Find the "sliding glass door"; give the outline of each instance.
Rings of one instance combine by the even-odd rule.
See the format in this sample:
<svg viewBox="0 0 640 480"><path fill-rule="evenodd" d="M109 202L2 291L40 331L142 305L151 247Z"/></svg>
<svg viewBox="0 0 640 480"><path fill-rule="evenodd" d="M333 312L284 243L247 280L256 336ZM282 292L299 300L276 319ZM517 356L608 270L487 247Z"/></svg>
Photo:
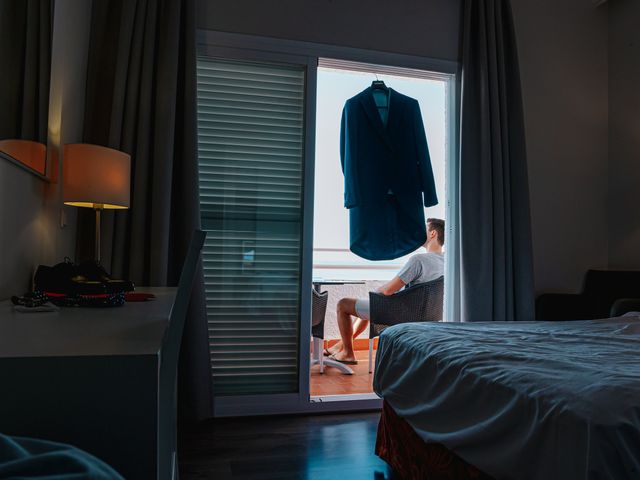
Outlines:
<svg viewBox="0 0 640 480"><path fill-rule="evenodd" d="M402 90L436 82L447 104L437 106L447 121L438 121L435 128L448 138L434 152L455 162L455 127L455 64L434 63L430 70L428 60L317 45L212 32L201 32L198 63L198 146L202 226L208 234L203 253L215 416L327 411L340 411L380 407L380 400L372 396L348 400L319 398L310 391L311 281L322 260L314 257L314 237L320 252L323 246L317 237L337 228L338 214L323 215L322 211L335 196L340 215L345 215L339 200L342 183L336 145L338 120L331 120L331 128L323 128L321 114L327 102L340 103L335 92L346 87L341 76L336 88L325 89L323 98L317 93L318 74L324 70L360 72L362 89L381 71L381 65L410 65L405 67L384 67L397 85L399 76L411 77ZM457 194L450 181L441 179L439 186L446 182L448 191L439 193L446 202L446 219L452 218ZM327 185L315 181L319 161L336 170ZM336 338L328 326L324 338ZM313 224L315 215L327 225ZM364 57L373 63L352 63ZM316 136L323 147L316 151ZM382 273L395 273L396 265ZM330 150L332 157L317 153ZM322 277L331 274L324 267Z"/></svg>
<svg viewBox="0 0 640 480"><path fill-rule="evenodd" d="M232 61L201 57L198 61L198 150L200 170L200 199L202 224L208 235L203 251L213 385L216 396L265 395L296 393L299 388L299 347L301 308L301 288L305 105L305 67L301 66Z"/></svg>

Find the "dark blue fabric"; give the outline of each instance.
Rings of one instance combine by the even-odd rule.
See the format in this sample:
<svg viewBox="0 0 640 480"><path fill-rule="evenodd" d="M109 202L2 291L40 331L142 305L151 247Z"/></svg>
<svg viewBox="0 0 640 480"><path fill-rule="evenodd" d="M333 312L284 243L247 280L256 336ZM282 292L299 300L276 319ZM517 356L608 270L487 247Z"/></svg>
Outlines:
<svg viewBox="0 0 640 480"><path fill-rule="evenodd" d="M343 111L340 136L341 162L345 180L345 207L350 209L350 248L353 253L370 260L384 260L397 258L419 248L427 240L423 206L428 207L438 204L428 147L419 105L416 100L389 88L389 106L387 127L382 124L370 87L346 101Z"/></svg>
<svg viewBox="0 0 640 480"><path fill-rule="evenodd" d="M401 203L395 195L385 195L382 200L371 205L357 206L349 209L350 231L350 248L352 252L363 258L371 260L388 260L400 257L410 253L424 244L426 240L426 230L424 212L421 195L417 192L413 201Z"/></svg>
<svg viewBox="0 0 640 480"><path fill-rule="evenodd" d="M0 434L0 478L28 478L44 480L124 480L119 474L105 463L90 454L69 445L39 439L12 437Z"/></svg>
<svg viewBox="0 0 640 480"><path fill-rule="evenodd" d="M466 321L505 320L534 320L534 280L527 158L524 117L514 21L509 0L465 0L462 42L462 77L459 172L459 211L460 239L459 244L460 314L451 319Z"/></svg>

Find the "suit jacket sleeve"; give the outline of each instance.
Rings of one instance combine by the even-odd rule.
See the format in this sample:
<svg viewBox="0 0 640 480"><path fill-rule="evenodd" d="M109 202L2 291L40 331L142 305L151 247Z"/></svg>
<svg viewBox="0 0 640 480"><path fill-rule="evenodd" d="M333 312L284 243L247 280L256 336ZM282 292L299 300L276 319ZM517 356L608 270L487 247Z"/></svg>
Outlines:
<svg viewBox="0 0 640 480"><path fill-rule="evenodd" d="M421 183L421 187L424 197L424 206L427 207L433 206L438 204L434 178L430 158L427 141L420 109L418 102L416 100L414 111L414 117L413 121L418 160L418 167Z"/></svg>
<svg viewBox="0 0 640 480"><path fill-rule="evenodd" d="M345 181L344 184L344 204L345 208L351 208L357 206L359 197L359 192L356 167L357 157L356 147L357 142L353 138L356 132L350 129L351 123L350 121L350 110L348 102L343 108L340 132L340 155L341 165Z"/></svg>
<svg viewBox="0 0 640 480"><path fill-rule="evenodd" d="M346 116L346 104L342 112L340 132L340 158L343 175L345 174L345 159L346 151L345 153L346 142L345 138Z"/></svg>

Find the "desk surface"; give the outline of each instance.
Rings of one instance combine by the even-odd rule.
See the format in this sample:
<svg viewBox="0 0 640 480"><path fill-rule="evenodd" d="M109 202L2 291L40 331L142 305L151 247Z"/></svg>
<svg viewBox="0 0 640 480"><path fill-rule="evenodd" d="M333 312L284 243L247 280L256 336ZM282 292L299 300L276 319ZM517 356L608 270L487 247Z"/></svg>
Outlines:
<svg viewBox="0 0 640 480"><path fill-rule="evenodd" d="M158 297L154 301L126 303L123 307L103 308L86 308L72 307L62 308L57 312L35 313L21 313L14 311L10 301L0 302L0 358L43 357L137 355L157 354L160 348L176 293L176 288L140 287L139 291L153 293Z"/></svg>

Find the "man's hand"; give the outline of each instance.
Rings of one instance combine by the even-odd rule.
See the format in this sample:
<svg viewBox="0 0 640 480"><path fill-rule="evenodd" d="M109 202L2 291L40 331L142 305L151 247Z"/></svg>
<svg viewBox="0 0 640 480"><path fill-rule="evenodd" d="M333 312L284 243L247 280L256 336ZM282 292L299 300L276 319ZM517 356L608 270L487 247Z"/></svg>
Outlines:
<svg viewBox="0 0 640 480"><path fill-rule="evenodd" d="M404 288L405 284L397 275L393 279L388 282L377 289L377 292L386 295L391 295Z"/></svg>

